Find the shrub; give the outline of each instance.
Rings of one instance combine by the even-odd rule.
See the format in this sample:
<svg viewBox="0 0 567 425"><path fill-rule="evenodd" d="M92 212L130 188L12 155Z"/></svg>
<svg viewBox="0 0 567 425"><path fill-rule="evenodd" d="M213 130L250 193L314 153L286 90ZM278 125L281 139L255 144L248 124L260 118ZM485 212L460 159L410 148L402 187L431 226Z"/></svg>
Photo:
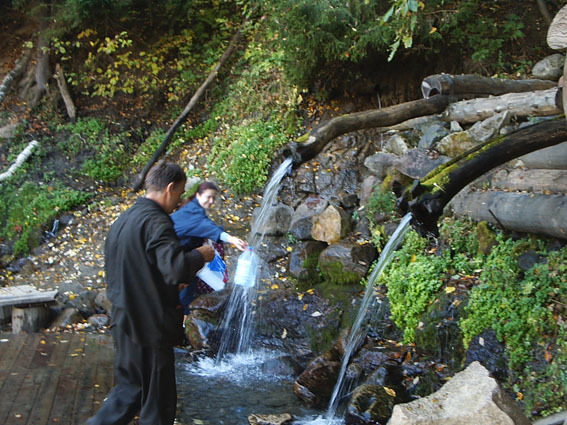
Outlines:
<svg viewBox="0 0 567 425"><path fill-rule="evenodd" d="M288 141L279 123L271 121L254 121L238 126L231 127L221 140L214 145L209 158L212 170L218 175L220 180L238 194L249 193L264 186L267 181L268 171L276 150Z"/></svg>
<svg viewBox="0 0 567 425"><path fill-rule="evenodd" d="M14 255L24 255L29 253L30 248L36 245L43 226L50 222L61 213L83 203L90 198L90 194L66 188L60 183L39 186L30 182L26 182L19 188L7 184L0 186L0 198L4 201L3 218L5 225L0 233L1 237L15 241L12 250Z"/></svg>

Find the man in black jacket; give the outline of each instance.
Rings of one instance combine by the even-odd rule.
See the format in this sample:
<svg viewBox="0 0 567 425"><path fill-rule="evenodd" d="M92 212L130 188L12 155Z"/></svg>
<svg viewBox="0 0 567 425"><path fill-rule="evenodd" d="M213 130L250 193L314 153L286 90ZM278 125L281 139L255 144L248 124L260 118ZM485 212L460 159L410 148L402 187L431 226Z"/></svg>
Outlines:
<svg viewBox="0 0 567 425"><path fill-rule="evenodd" d="M115 385L97 414L87 421L87 425L109 425L128 424L139 411L139 425L170 425L174 423L177 397L175 379L173 346L181 342L183 310L179 304L178 291L179 284L193 281L196 273L203 265L214 258L214 250L209 246L203 246L189 252L184 251L177 237L169 215L178 205L185 186L186 177L182 169L177 164L161 161L150 170L145 180L146 196L136 200L135 204L115 221L108 232L105 247L105 266L107 282L107 295L113 306L111 317L111 331L115 344L115 359L114 363Z"/></svg>

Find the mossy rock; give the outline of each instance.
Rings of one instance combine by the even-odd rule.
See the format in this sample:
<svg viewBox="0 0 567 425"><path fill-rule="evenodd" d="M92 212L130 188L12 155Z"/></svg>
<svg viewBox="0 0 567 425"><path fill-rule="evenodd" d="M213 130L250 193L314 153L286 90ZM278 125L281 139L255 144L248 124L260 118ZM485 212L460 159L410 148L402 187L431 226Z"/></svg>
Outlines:
<svg viewBox="0 0 567 425"><path fill-rule="evenodd" d="M351 285L360 283L361 277L356 273L345 269L342 263L338 261L328 263L320 263L319 267L323 276L326 281L333 283L344 285Z"/></svg>
<svg viewBox="0 0 567 425"><path fill-rule="evenodd" d="M477 229L478 249L478 253L486 255L490 254L491 250L497 243L496 238L496 234L490 229L488 224L485 220L477 224Z"/></svg>

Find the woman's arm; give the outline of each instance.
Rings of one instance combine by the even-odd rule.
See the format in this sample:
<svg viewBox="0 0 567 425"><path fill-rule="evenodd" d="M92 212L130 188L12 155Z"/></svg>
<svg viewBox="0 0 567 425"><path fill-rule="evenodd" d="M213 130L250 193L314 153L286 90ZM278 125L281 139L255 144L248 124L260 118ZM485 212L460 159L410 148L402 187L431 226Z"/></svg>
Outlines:
<svg viewBox="0 0 567 425"><path fill-rule="evenodd" d="M245 250L247 246L247 243L239 238L232 236L225 232L222 232L220 236L220 240L231 244L241 251Z"/></svg>

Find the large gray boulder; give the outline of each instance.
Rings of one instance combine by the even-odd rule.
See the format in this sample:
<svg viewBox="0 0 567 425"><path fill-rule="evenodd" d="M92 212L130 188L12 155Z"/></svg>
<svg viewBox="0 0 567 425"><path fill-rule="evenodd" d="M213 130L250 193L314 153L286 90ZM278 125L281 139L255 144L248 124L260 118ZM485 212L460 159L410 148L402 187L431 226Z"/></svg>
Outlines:
<svg viewBox="0 0 567 425"><path fill-rule="evenodd" d="M519 406L501 389L495 379L490 376L488 371L478 362L473 362L463 371L457 374L440 389L436 392L426 397L408 403L395 405L392 416L387 425L469 425L473 424L494 425L531 425Z"/></svg>
<svg viewBox="0 0 567 425"><path fill-rule="evenodd" d="M550 55L544 58L535 64L532 70L532 76L537 79L557 81L563 74L563 68L565 60L565 56L560 53L555 53L557 54Z"/></svg>
<svg viewBox="0 0 567 425"><path fill-rule="evenodd" d="M368 157L364 160L364 164L367 169L374 175L380 179L383 179L389 172L389 171L396 162L398 157L390 153L385 153L379 152Z"/></svg>

